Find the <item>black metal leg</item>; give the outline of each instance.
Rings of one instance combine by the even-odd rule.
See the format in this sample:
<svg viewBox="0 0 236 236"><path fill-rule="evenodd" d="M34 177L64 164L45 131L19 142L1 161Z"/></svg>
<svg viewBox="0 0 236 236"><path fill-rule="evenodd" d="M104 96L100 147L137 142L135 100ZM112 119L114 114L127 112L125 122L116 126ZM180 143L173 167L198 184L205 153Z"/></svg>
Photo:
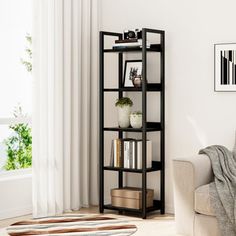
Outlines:
<svg viewBox="0 0 236 236"><path fill-rule="evenodd" d="M161 122L162 126L161 135L161 144L160 142L161 148L161 161L162 165L161 174L161 214L165 214L165 35L164 31L161 35L161 43L162 47L161 58L161 82L162 86L161 101Z"/></svg>
<svg viewBox="0 0 236 236"><path fill-rule="evenodd" d="M146 97L146 86L147 82L146 77L147 73L146 72L146 68L147 64L146 59L146 52L147 54L146 47L146 39L147 33L146 35L146 30L143 29L142 34L142 74L143 78L142 87L142 132L142 179L142 218L145 219L146 217L146 170L146 140L147 140L146 136L147 126L146 128L147 123L146 116L146 109L147 111L146 104L147 106Z"/></svg>
<svg viewBox="0 0 236 236"><path fill-rule="evenodd" d="M104 95L103 91L104 87L104 56L103 52L104 44L104 36L103 32L100 32L100 54L99 52L100 60L100 117L100 138L99 142L100 146L99 157L100 174L99 172L100 184L100 190L99 209L100 213L103 213L104 211L104 168L103 170L104 162Z"/></svg>

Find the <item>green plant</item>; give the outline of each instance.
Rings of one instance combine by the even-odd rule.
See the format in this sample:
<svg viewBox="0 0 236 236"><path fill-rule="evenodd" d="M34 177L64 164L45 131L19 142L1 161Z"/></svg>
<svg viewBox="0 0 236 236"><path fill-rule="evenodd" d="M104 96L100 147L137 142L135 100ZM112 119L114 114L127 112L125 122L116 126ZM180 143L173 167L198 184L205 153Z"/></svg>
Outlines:
<svg viewBox="0 0 236 236"><path fill-rule="evenodd" d="M126 106L131 106L129 107L133 106L133 104L132 100L128 97L123 97L119 99L118 98L115 104L115 106L121 107Z"/></svg>
<svg viewBox="0 0 236 236"><path fill-rule="evenodd" d="M32 38L28 33L26 36L27 43L28 45L25 50L26 53L28 58L26 59L22 59L21 57L21 62L25 67L28 72L31 72L32 70Z"/></svg>
<svg viewBox="0 0 236 236"><path fill-rule="evenodd" d="M135 111L131 113L131 115L135 115L139 116L143 114L142 113L141 111Z"/></svg>
<svg viewBox="0 0 236 236"><path fill-rule="evenodd" d="M17 124L9 126L9 128L14 132L11 136L4 140L5 146L6 144L7 159L6 163L4 167L5 170L12 170L31 167L32 163L32 140L31 129L28 124L22 123L18 124ZM19 106L14 112L14 117L21 117L23 116L21 107Z"/></svg>

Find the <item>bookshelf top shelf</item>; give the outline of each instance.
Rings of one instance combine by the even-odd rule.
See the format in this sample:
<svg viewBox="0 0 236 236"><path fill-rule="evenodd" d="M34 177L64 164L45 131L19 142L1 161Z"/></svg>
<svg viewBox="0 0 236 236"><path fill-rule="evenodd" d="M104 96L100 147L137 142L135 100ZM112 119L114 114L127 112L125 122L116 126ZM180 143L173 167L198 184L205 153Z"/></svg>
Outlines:
<svg viewBox="0 0 236 236"><path fill-rule="evenodd" d="M142 52L142 48L123 48L119 49L103 49L103 52L106 53L118 53L133 52ZM161 52L162 50L161 44L157 44L155 47L151 48L146 48L146 51L149 52Z"/></svg>

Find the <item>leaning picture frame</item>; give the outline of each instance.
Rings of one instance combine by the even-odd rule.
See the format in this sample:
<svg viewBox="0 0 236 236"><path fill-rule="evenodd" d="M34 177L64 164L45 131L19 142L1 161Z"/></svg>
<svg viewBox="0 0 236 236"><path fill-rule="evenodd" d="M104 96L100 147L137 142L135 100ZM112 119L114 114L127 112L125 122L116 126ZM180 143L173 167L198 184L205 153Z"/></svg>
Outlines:
<svg viewBox="0 0 236 236"><path fill-rule="evenodd" d="M141 87L142 75L142 60L126 60L125 63L124 75L123 82L123 87ZM133 82L135 78L140 78L140 84L138 85Z"/></svg>
<svg viewBox="0 0 236 236"><path fill-rule="evenodd" d="M236 43L222 43L220 44L215 44L214 47L214 91L219 92L236 92Z"/></svg>

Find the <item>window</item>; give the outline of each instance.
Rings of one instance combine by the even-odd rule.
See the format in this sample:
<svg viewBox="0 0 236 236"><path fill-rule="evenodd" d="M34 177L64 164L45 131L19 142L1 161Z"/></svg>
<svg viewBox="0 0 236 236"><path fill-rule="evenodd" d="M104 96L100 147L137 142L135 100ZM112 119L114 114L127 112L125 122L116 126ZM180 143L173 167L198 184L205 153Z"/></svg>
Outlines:
<svg viewBox="0 0 236 236"><path fill-rule="evenodd" d="M0 39L0 123L0 171L10 170L30 167L32 154L31 148L32 144L31 129L32 97L32 91L31 58L32 7L32 0L0 0L0 28L2 33Z"/></svg>

